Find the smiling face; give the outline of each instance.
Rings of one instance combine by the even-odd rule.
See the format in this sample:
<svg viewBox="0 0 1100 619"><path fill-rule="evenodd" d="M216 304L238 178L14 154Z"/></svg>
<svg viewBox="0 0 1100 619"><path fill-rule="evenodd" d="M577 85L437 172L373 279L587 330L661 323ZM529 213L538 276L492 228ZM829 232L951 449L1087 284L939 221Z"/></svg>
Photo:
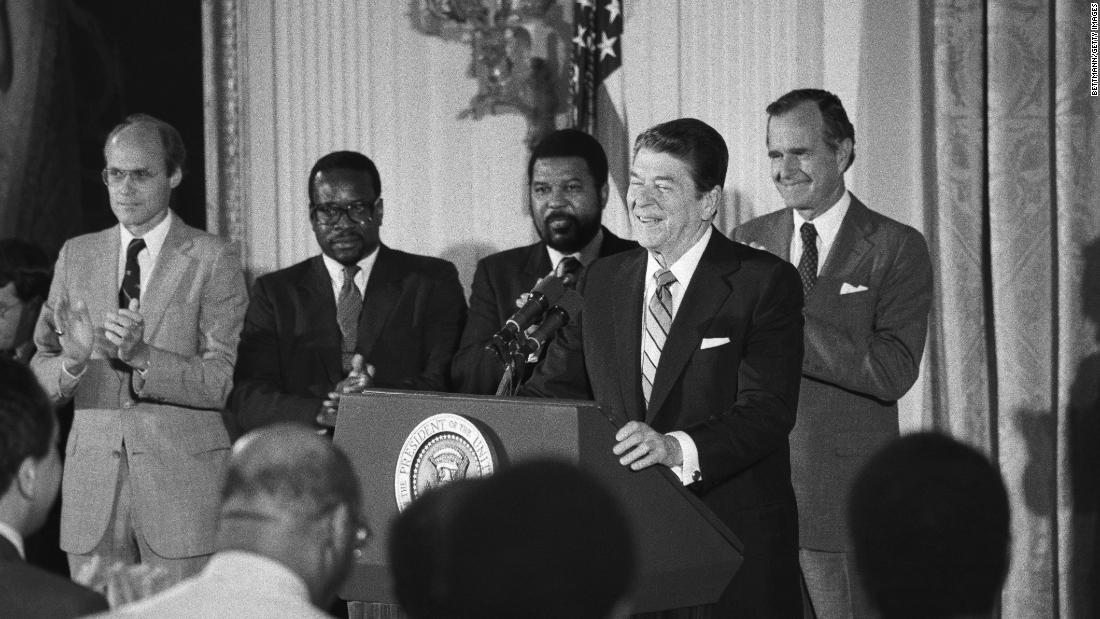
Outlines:
<svg viewBox="0 0 1100 619"><path fill-rule="evenodd" d="M788 112L769 118L767 134L768 155L771 162L771 176L786 205L797 210L808 221L830 209L841 197L845 189L843 173L851 153L852 143L850 139L843 140L835 149L824 140L824 122L820 111L814 102L804 102Z"/></svg>
<svg viewBox="0 0 1100 619"><path fill-rule="evenodd" d="M315 237L323 253L341 263L347 265L354 264L375 250L380 243L379 228L382 224L383 206L373 187L369 172L338 168L318 172L313 178L311 196L313 204L335 203L342 206L356 201L374 205L370 221L359 223L351 220L345 212L334 224L324 224L311 217L311 222Z"/></svg>
<svg viewBox="0 0 1100 619"><path fill-rule="evenodd" d="M107 169L125 172L117 181L109 182L107 187L112 211L120 223L134 236L141 237L162 221L168 214L171 192L181 182L182 174L178 169L170 173L165 168L165 149L159 134L152 125L137 123L125 128L113 136L106 145L104 151Z"/></svg>
<svg viewBox="0 0 1100 619"><path fill-rule="evenodd" d="M565 253L580 251L593 239L600 229L602 209L607 197L607 185L599 189L584 159L580 157L552 157L535 160L532 170L530 188L530 204L532 219L541 238L551 247Z"/></svg>
<svg viewBox="0 0 1100 619"><path fill-rule="evenodd" d="M670 154L642 148L635 155L627 197L632 226L639 244L658 254L664 266L670 266L701 238L716 213L721 191L717 186L701 194L696 188L691 169L686 162Z"/></svg>

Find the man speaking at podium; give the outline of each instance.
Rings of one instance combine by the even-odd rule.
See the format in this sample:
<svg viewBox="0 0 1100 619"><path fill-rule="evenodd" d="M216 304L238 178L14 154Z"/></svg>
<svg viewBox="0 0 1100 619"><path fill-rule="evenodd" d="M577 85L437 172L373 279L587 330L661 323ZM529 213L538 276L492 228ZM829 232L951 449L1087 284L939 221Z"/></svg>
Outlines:
<svg viewBox="0 0 1100 619"><path fill-rule="evenodd" d="M635 233L643 248L599 260L588 271L582 312L553 340L546 359L520 393L531 396L594 399L610 417L622 423L614 450L621 464L637 471L652 465L668 466L744 543L744 563L714 607L696 610L688 616L789 618L801 616L797 547L797 515L790 475L788 435L794 425L802 358L802 290L798 274L790 264L770 254L730 241L711 225L722 198L728 154L724 139L711 127L696 119L678 119L649 128L636 139L627 204Z"/></svg>

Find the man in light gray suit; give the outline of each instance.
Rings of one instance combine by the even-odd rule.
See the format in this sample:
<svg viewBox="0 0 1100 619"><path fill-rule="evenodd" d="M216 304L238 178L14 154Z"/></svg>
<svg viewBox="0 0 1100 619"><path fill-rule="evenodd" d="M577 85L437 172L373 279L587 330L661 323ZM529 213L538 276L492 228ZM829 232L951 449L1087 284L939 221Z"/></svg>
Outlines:
<svg viewBox="0 0 1100 619"><path fill-rule="evenodd" d="M220 413L228 394L247 297L239 259L233 247L224 240L186 225L169 208L171 192L182 180L185 152L178 132L167 123L147 115L132 115L109 134L104 150L106 165L103 176L119 226L69 240L61 249L47 303L36 325L33 370L54 400L74 399L75 417L69 441L62 495L61 547L69 554L71 571L77 581L103 592L107 575L121 564L150 564L165 570L171 583L197 572L211 553L220 482L230 444Z"/></svg>
<svg viewBox="0 0 1100 619"><path fill-rule="evenodd" d="M768 250L798 266L805 294L804 356L796 425L791 434L791 470L799 511L799 556L804 582L804 610L807 617L864 617L872 613L855 577L845 519L846 497L855 474L875 450L899 434L897 402L915 382L924 348L932 293L931 265L925 240L917 230L872 211L846 190L843 175L854 159L854 130L838 97L824 90L793 90L768 106L767 146L772 178L788 208L755 219L734 230L735 240Z"/></svg>

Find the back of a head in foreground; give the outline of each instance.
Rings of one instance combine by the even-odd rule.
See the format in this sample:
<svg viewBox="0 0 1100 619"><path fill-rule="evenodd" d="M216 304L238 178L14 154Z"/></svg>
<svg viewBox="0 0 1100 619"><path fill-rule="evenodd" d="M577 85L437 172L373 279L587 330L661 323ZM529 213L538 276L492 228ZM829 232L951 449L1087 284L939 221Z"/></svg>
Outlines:
<svg viewBox="0 0 1100 619"><path fill-rule="evenodd" d="M285 423L265 427L247 434L235 443L229 460L219 519L218 550L241 550L258 553L280 561L303 577L317 601L324 602L334 594L351 568L352 556L363 520L360 486L348 457L328 440L302 425ZM327 552L325 545L335 547L335 554Z"/></svg>
<svg viewBox="0 0 1100 619"><path fill-rule="evenodd" d="M633 545L624 511L609 491L590 475L565 462L539 461L517 465L484 479L459 482L429 492L412 503L395 522L390 537L389 553L396 595L407 613L416 619L439 618L547 618L606 619L623 610L635 569Z"/></svg>
<svg viewBox="0 0 1100 619"><path fill-rule="evenodd" d="M28 367L11 359L0 358L0 497L8 491L24 460L29 457L35 460L41 460L47 456L54 440L55 422L53 411L49 399Z"/></svg>
<svg viewBox="0 0 1100 619"><path fill-rule="evenodd" d="M967 616L984 616L992 611L1007 572L1009 556L1009 507L1006 489L999 474L982 453L945 435L933 433L919 433L900 438L873 455L853 483L849 504L849 525L857 567L869 597L887 619L930 619Z"/></svg>

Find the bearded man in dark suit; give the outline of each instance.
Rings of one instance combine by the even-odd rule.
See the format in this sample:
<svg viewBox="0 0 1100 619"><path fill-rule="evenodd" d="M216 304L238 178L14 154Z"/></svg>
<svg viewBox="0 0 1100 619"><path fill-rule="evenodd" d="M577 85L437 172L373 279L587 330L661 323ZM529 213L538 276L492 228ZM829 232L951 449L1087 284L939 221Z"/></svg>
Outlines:
<svg viewBox="0 0 1100 619"><path fill-rule="evenodd" d="M372 387L443 391L449 388L448 371L466 316L466 304L455 266L445 260L403 252L381 244L379 232L384 216L380 177L374 162L358 152L338 151L319 158L309 175L310 221L322 254L259 278L254 286L241 337L228 423L235 434L278 421L296 421L325 428L335 427L339 395Z"/></svg>
<svg viewBox="0 0 1100 619"><path fill-rule="evenodd" d="M761 247L797 265L805 288L805 348L797 424L791 435L793 481L799 504L800 554L807 616L824 618L876 616L859 587L847 532L846 497L856 473L875 450L899 435L897 401L910 389L917 377L924 348L932 293L932 269L925 238L915 229L874 212L846 190L843 175L854 159L854 129L836 95L822 90L803 89L790 92L768 106L767 144L772 178L788 208L749 221L734 232L736 240Z"/></svg>
<svg viewBox="0 0 1100 619"><path fill-rule="evenodd" d="M636 139L627 204L641 247L596 262L588 273L582 313L556 337L545 360L521 393L534 396L593 399L621 424L613 450L622 465L638 470L655 465L668 467L743 541L744 562L714 607L694 610L692 616L793 618L801 616L797 556L797 515L790 477L788 435L795 422L802 355L802 290L794 267L773 255L730 241L711 225L722 199L728 152L723 138L711 127L696 119L678 119L649 128Z"/></svg>
<svg viewBox="0 0 1100 619"><path fill-rule="evenodd" d="M469 319L452 366L452 375L456 389L464 393L494 394L502 377L504 367L494 352L485 349L491 337L516 310L516 299L533 288L540 278L572 268L580 268L578 287L583 292L583 270L597 259L638 247L637 243L619 238L600 224L608 195L608 162L603 148L595 138L579 130L563 129L551 133L533 149L528 162L529 202L532 219L541 240L533 244L492 254L478 262L472 284ZM523 379L529 376L536 363L527 363Z"/></svg>

